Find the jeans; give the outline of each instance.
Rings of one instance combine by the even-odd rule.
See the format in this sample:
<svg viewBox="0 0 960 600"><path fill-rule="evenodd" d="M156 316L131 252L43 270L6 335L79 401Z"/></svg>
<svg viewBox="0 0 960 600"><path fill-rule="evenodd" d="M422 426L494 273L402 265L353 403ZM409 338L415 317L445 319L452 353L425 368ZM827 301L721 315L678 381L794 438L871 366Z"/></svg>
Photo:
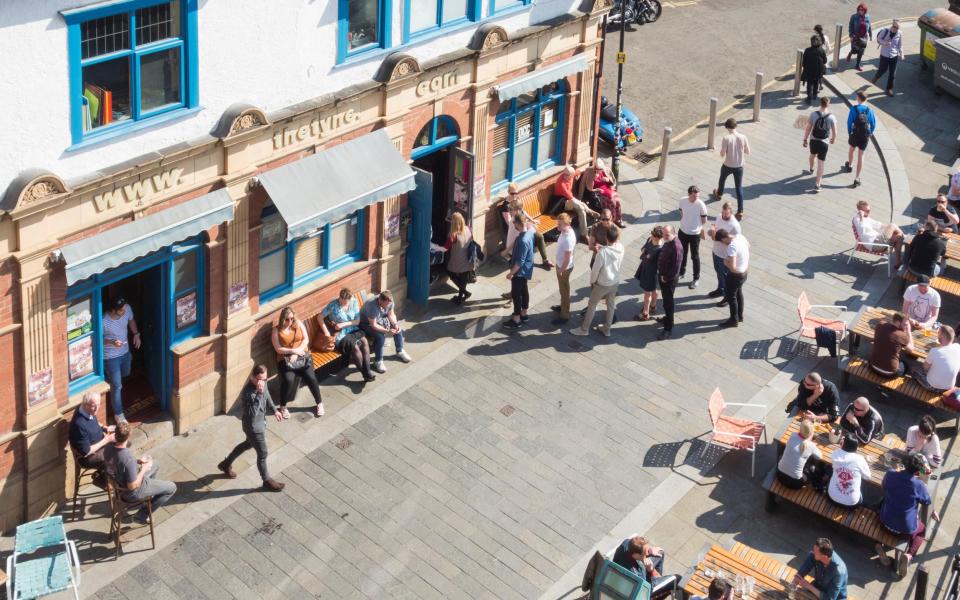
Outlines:
<svg viewBox="0 0 960 600"><path fill-rule="evenodd" d="M557 268L556 271L560 300L560 305L559 318L565 320L570 318L570 276L572 272L572 268L564 270Z"/></svg>
<svg viewBox="0 0 960 600"><path fill-rule="evenodd" d="M725 297L728 303L730 314L730 321L743 322L744 301L742 287L747 278L747 273L741 274L729 272L726 279L725 286Z"/></svg>
<svg viewBox="0 0 960 600"><path fill-rule="evenodd" d="M383 352L385 344L386 334L382 332L375 331L368 323L361 323L360 328L368 335L374 339L374 362L381 362L383 359ZM398 353L403 351L404 340L402 330L393 336L395 348Z"/></svg>
<svg viewBox="0 0 960 600"><path fill-rule="evenodd" d="M264 430L259 432L244 428L246 439L240 443L229 453L224 462L228 468L241 455L252 448L256 451L257 459L257 467L262 480L266 481L270 479L267 467L267 457L268 453Z"/></svg>
<svg viewBox="0 0 960 600"><path fill-rule="evenodd" d="M528 280L518 275L514 275L511 279L511 296L513 303L513 316L519 317L525 311L529 308L529 303Z"/></svg>
<svg viewBox="0 0 960 600"><path fill-rule="evenodd" d="M743 213L743 202L742 183L744 167L729 167L722 164L720 173L717 191L718 195L722 195L724 191L725 183L728 176L732 174L734 178L735 190L737 201L737 213Z"/></svg>
<svg viewBox="0 0 960 600"><path fill-rule="evenodd" d="M887 91L893 91L895 74L899 58L897 57L890 58L888 57L880 56L879 68L875 76L875 80L878 80L889 70L886 88Z"/></svg>
<svg viewBox="0 0 960 600"><path fill-rule="evenodd" d="M317 405L322 402L321 394L311 358L308 354L308 361L306 366L301 369L295 370L289 368L285 360L278 361L278 372L280 376L281 388L279 403L280 407L284 408L291 399L296 395L297 387L297 376L301 377L306 383Z"/></svg>
<svg viewBox="0 0 960 600"><path fill-rule="evenodd" d="M598 284L594 284L592 287L587 309L581 328L581 329L588 332L592 323L597 305L601 300L605 300L606 304L605 326L608 333L612 325L615 313L615 305L617 288L617 284L607 286Z"/></svg>
<svg viewBox="0 0 960 600"><path fill-rule="evenodd" d="M725 291L726 277L729 272L726 266L723 258L719 257L715 254L712 254L713 263L718 282L717 285L717 289L722 293Z"/></svg>
<svg viewBox="0 0 960 600"><path fill-rule="evenodd" d="M148 474L144 476L140 486L136 490L130 491L124 493L124 500L129 502L132 501L138 502L152 499L152 510L155 511L167 503L177 491L177 486L174 482L154 479L158 470L158 466L155 462ZM145 509L142 513L146 514Z"/></svg>
<svg viewBox="0 0 960 600"><path fill-rule="evenodd" d="M699 254L700 234L689 234L681 230L679 236L683 251L680 274L681 278L685 274L688 256L692 259L693 267L693 279L699 279L700 273L700 258Z"/></svg>
<svg viewBox="0 0 960 600"><path fill-rule="evenodd" d="M118 419L124 416L124 408L122 400L122 379L130 375L131 369L131 354L129 351L118 357L104 359L104 368L107 381L110 387L110 393L115 419Z"/></svg>
<svg viewBox="0 0 960 600"><path fill-rule="evenodd" d="M665 282L661 278L660 283L661 296L663 301L664 314L663 321L664 331L671 331L674 323L674 294L677 283L676 278Z"/></svg>

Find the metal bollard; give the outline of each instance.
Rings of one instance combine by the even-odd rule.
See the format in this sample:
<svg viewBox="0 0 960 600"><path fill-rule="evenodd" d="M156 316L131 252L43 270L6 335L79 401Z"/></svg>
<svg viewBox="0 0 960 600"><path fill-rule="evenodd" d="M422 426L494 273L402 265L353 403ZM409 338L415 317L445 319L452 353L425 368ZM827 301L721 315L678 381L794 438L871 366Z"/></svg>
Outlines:
<svg viewBox="0 0 960 600"><path fill-rule="evenodd" d="M796 60L795 73L795 77L793 93L794 96L798 96L800 93L803 53L803 49L797 49Z"/></svg>
<svg viewBox="0 0 960 600"><path fill-rule="evenodd" d="M712 151L715 147L716 127L718 105L718 99L714 97L709 98L709 109L708 132L707 149Z"/></svg>
<svg viewBox="0 0 960 600"><path fill-rule="evenodd" d="M929 575L925 565L919 565L916 571L916 584L914 600L925 600L928 584L928 577Z"/></svg>
<svg viewBox="0 0 960 600"><path fill-rule="evenodd" d="M756 72L755 87L755 92L753 100L753 122L759 122L762 99L763 72Z"/></svg>
<svg viewBox="0 0 960 600"><path fill-rule="evenodd" d="M835 71L839 69L840 45L840 41L843 34L843 25L840 23L835 23L835 32L833 53L832 68Z"/></svg>
<svg viewBox="0 0 960 600"><path fill-rule="evenodd" d="M672 127L664 127L663 137L658 175L658 180L664 180L666 172L667 160L672 132Z"/></svg>

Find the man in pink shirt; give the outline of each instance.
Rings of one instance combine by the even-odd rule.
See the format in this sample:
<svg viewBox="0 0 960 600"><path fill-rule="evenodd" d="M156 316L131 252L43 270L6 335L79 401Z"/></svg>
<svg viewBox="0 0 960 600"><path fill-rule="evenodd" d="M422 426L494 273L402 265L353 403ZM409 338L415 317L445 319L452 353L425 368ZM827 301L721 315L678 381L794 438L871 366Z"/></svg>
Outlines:
<svg viewBox="0 0 960 600"><path fill-rule="evenodd" d="M737 211L735 217L739 222L743 217L743 201L742 184L744 168L744 157L752 153L746 136L736 131L737 123L734 118L728 118L725 123L727 133L721 141L720 156L723 160L719 179L718 188L714 190L714 195L718 201L723 196L726 178L733 174L737 199Z"/></svg>

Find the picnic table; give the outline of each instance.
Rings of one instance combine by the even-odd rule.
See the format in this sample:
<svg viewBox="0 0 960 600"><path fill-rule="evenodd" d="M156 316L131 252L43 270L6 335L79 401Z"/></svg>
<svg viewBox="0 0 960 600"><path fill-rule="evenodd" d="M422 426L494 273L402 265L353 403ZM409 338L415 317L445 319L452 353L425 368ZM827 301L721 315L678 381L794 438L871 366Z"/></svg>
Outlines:
<svg viewBox="0 0 960 600"><path fill-rule="evenodd" d="M884 476L888 470L902 466L905 462L907 455L905 448L905 443L893 434L887 434L882 440L872 440L869 444L859 446L858 452L864 456L871 471L871 479L863 482L880 488ZM830 425L823 423L817 423L811 440L821 452L823 463L831 464L830 455L841 446L831 443L829 439ZM790 420L782 433L777 440L779 457L789 438L798 430L801 418L799 416Z"/></svg>
<svg viewBox="0 0 960 600"><path fill-rule="evenodd" d="M881 321L890 319L897 310L876 307L864 306L858 313L852 326L849 331L848 342L848 354L853 355L862 338L873 341L875 328ZM914 345L913 355L922 361L926 359L928 351L938 345L938 337L934 331L919 329L911 329Z"/></svg>
<svg viewBox="0 0 960 600"><path fill-rule="evenodd" d="M729 551L718 545L712 545L683 588L688 596L707 596L709 584L722 571L724 578L733 585L737 576L753 578L754 582L752 593L741 597L752 599L788 599L788 584L792 588L792 580L796 571L751 548L739 544L733 551ZM794 599L799 600L817 600L816 596L803 589L795 589Z"/></svg>
<svg viewBox="0 0 960 600"><path fill-rule="evenodd" d="M946 255L949 260L957 261L960 262L960 235L952 233L945 233L944 236L947 242L947 250Z"/></svg>

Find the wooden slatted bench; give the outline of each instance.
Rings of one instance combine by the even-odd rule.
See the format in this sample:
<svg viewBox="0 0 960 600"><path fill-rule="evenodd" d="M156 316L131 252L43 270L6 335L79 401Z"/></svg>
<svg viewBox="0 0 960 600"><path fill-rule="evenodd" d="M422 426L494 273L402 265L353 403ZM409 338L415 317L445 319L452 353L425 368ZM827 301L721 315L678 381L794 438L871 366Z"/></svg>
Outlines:
<svg viewBox="0 0 960 600"><path fill-rule="evenodd" d="M529 216L539 221L535 228L539 233L544 234L556 228L557 226L557 217L544 213L553 195L553 185L549 185L538 190L530 190L523 198L523 207Z"/></svg>
<svg viewBox="0 0 960 600"><path fill-rule="evenodd" d="M315 370L335 362L342 357L341 353L336 350L323 352L312 349L312 343L316 336L321 331L320 322L322 319L322 312L304 321L304 323L311 345L310 350L314 368ZM353 295L357 301L361 310L362 310L366 297L366 290L359 290Z"/></svg>
<svg viewBox="0 0 960 600"><path fill-rule="evenodd" d="M792 581L796 574L797 570L771 557L740 542L736 542L730 551L731 555L742 560L758 570L766 573L780 580ZM813 584L814 581L812 575L807 575L806 579ZM848 600L854 600L852 596L848 596Z"/></svg>
<svg viewBox="0 0 960 600"><path fill-rule="evenodd" d="M941 276L930 278L930 287L940 292L960 297L960 282ZM902 275L901 288L901 296L908 284L916 282L916 276L908 270L905 270Z"/></svg>
<svg viewBox="0 0 960 600"><path fill-rule="evenodd" d="M907 550L907 542L898 536L888 531L882 524L876 512L862 506L851 509L838 506L830 501L828 497L808 485L796 491L785 486L776 478L777 467L774 467L768 474L764 481L763 486L768 493L766 505L767 512L771 512L775 509L777 500L781 499L803 509L818 515L871 541L895 550L896 554Z"/></svg>

